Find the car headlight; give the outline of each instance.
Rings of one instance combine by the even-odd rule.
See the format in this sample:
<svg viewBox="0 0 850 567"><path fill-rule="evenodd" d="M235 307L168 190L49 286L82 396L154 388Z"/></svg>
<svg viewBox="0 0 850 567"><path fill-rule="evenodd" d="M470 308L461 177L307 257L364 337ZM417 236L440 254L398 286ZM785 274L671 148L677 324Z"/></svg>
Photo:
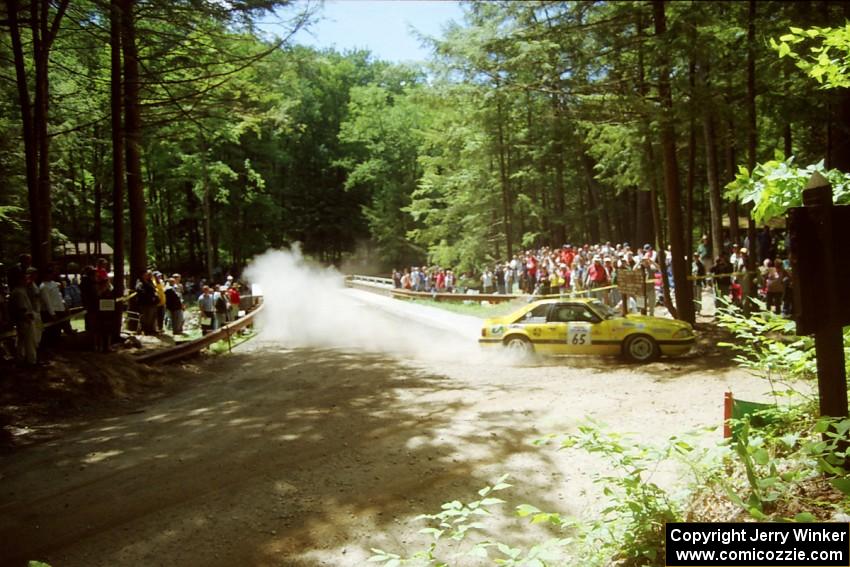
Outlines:
<svg viewBox="0 0 850 567"><path fill-rule="evenodd" d="M679 339L690 338L693 334L691 329L682 328L674 332L673 337L675 339Z"/></svg>

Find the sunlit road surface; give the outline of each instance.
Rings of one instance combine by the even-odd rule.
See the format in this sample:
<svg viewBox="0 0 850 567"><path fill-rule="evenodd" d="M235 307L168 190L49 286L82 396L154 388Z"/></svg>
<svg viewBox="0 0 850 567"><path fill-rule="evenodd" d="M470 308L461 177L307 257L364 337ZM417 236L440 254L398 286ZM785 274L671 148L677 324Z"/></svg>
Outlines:
<svg viewBox="0 0 850 567"><path fill-rule="evenodd" d="M661 443L671 435L721 424L723 392L730 389L744 399L763 399L768 386L728 366L703 358L664 361L645 366L626 365L616 359L568 358L511 363L506 359L481 355L474 343L476 321L417 305L388 303L388 299L348 292L353 303L351 320L363 319L383 340L397 339L385 353L374 336L358 344L356 324L339 330L342 346L293 346L264 332L229 355L208 359L197 373L185 372L186 388L128 414L82 423L75 433L3 458L0 467L0 565L23 565L27 559L45 560L56 566L174 565L221 566L246 565L364 565L373 546L407 554L426 547L428 540L414 516L438 510L442 501L475 499L477 490L508 472L515 487L502 493L506 519L497 521L489 535L518 545L542 538L510 513L521 502L567 515L592 516L601 504L599 489L592 484L593 473L607 470L607 463L583 454L531 446L546 433L570 432L588 417L607 423L610 430L633 434L643 443ZM673 479L672 466L661 465L654 478L663 483ZM703 441L720 438L720 431L701 432Z"/></svg>

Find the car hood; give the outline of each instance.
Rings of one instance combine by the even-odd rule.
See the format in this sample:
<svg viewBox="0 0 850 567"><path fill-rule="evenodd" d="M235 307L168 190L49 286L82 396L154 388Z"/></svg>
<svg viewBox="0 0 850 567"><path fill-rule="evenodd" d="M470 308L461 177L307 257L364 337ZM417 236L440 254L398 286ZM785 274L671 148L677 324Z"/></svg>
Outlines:
<svg viewBox="0 0 850 567"><path fill-rule="evenodd" d="M630 327L629 323L634 324L640 324L655 327L662 327L678 329L685 329L692 330L692 326L688 323L683 321L672 319L633 314L630 314L625 317L620 317L614 320L627 324L625 325Z"/></svg>

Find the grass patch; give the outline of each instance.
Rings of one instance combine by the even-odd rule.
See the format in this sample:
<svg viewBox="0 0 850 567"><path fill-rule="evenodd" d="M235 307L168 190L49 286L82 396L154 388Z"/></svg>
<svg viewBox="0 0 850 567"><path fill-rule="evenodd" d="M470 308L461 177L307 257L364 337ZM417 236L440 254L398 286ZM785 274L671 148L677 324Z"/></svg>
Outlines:
<svg viewBox="0 0 850 567"><path fill-rule="evenodd" d="M230 340L230 345L228 345L227 339L216 342L209 346L209 351L213 354L217 355L221 354L228 353L230 349L254 337L257 333L252 329L246 329L247 332L240 332L233 335Z"/></svg>
<svg viewBox="0 0 850 567"><path fill-rule="evenodd" d="M442 302L430 300L419 299L407 300L424 306L437 308L456 313L478 317L482 319L502 316L507 315L515 311L527 303L526 300L520 299L509 302L495 304L483 303L479 301L471 300L467 303L463 302Z"/></svg>

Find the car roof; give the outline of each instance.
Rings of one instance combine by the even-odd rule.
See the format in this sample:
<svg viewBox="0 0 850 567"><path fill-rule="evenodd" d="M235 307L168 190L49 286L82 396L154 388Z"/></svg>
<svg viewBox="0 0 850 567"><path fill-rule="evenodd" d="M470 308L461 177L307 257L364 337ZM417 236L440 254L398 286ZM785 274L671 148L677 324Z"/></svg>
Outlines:
<svg viewBox="0 0 850 567"><path fill-rule="evenodd" d="M551 299L546 299L538 300L531 303L534 305L541 305L557 303L570 303L589 304L599 300L597 300L594 298L549 298Z"/></svg>

